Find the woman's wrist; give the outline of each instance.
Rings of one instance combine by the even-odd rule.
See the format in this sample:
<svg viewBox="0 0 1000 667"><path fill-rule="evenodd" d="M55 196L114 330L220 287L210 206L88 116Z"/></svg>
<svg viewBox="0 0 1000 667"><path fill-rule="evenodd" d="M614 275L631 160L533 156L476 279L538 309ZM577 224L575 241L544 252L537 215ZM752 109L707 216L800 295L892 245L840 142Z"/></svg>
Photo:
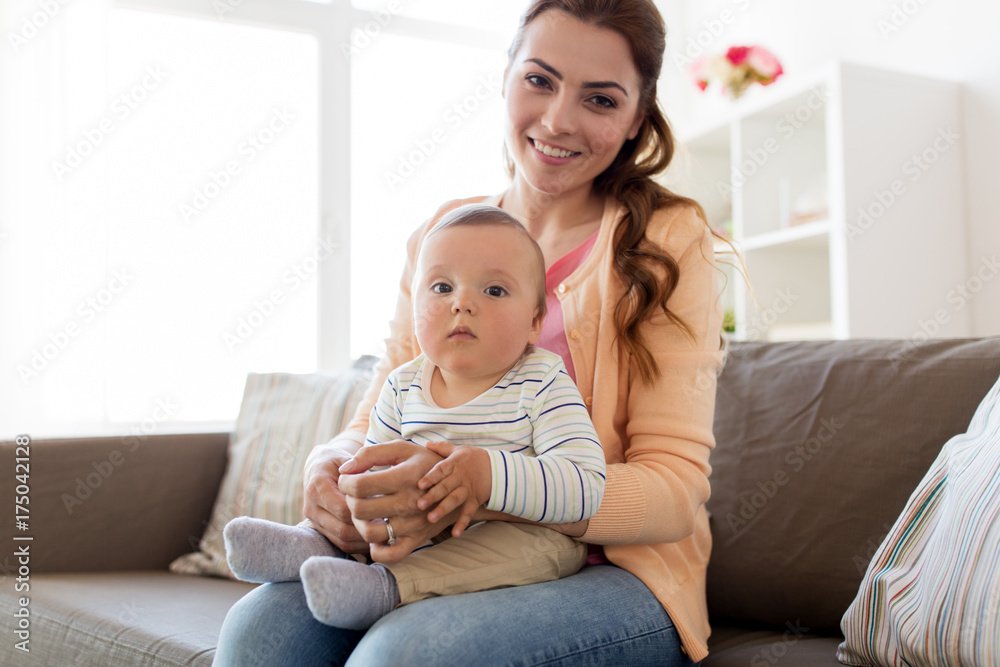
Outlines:
<svg viewBox="0 0 1000 667"><path fill-rule="evenodd" d="M361 448L364 445L365 433L358 431L346 431L339 434L323 445L318 445L314 450L321 447L341 450L349 456L354 456Z"/></svg>

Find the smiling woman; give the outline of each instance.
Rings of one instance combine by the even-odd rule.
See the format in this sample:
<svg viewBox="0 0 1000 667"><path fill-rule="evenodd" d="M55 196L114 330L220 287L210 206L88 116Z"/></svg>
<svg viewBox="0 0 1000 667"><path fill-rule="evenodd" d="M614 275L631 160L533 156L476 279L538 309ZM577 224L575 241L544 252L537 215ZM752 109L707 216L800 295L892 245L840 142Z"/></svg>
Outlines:
<svg viewBox="0 0 1000 667"><path fill-rule="evenodd" d="M217 665L242 664L275 637L297 637L283 664L395 665L419 661L444 666L506 661L521 664L605 663L687 665L706 656L709 631L704 578L711 541L706 510L716 374L721 364L721 311L716 287L711 234L699 205L664 189L653 180L672 160L673 139L656 97L666 29L652 0L537 0L525 12L510 50L503 81L503 135L511 182L499 195L452 200L410 235L385 357L376 366L372 384L348 430L313 450L306 467L305 513L317 531L344 553L362 553L387 566L418 555L414 549L462 518L455 509L424 504L423 486L433 470L468 465L455 441L422 443L390 432L366 441L366 428L387 410L379 392L396 370L420 362L426 339L440 338L445 351L476 342L477 324L452 320L443 331L428 329L416 304L441 302L457 313L505 295L507 287L468 278L487 267L499 238L468 236L462 274L422 278L424 254L438 247L437 226L466 204L497 206L521 222L539 246L547 269L569 266L545 296L559 299L549 343L575 371L575 382L601 444L606 464L606 489L595 515L545 526L590 545L590 565L558 581L423 599L385 614L362 637L312 610L316 588L295 581L258 587L230 610L221 633ZM474 517L487 525L524 519L507 509L477 504ZM353 596L324 596L328 603L348 605ZM311 578L307 559L301 569L303 579ZM479 488L467 498L481 504ZM502 479L495 467L488 479Z"/></svg>

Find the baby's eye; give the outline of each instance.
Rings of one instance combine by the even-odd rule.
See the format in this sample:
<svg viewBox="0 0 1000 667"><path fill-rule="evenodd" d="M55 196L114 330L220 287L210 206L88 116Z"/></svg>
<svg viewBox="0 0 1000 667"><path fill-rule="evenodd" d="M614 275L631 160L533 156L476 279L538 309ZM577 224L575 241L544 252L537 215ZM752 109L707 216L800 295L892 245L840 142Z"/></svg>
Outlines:
<svg viewBox="0 0 1000 667"><path fill-rule="evenodd" d="M500 297L506 295L507 293L505 289L499 286L491 286L484 291L489 295L495 297Z"/></svg>
<svg viewBox="0 0 1000 667"><path fill-rule="evenodd" d="M435 283L431 288L434 293L441 294L448 293L452 291L452 287L450 285L443 283Z"/></svg>

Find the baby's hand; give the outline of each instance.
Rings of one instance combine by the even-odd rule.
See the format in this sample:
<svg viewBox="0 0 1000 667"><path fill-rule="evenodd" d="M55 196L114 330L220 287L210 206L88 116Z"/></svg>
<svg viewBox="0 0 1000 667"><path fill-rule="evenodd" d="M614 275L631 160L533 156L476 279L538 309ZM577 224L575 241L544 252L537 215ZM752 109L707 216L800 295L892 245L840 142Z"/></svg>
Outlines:
<svg viewBox="0 0 1000 667"><path fill-rule="evenodd" d="M418 481L418 489L427 492L417 500L418 509L425 510L435 505L428 515L428 521L433 523L443 518L457 508L461 508L460 514L452 528L452 535L458 538L468 526L477 510L489 501L492 489L491 465L489 455L481 448L469 446L455 446L447 442L429 442L426 448L445 458L439 462L423 477Z"/></svg>

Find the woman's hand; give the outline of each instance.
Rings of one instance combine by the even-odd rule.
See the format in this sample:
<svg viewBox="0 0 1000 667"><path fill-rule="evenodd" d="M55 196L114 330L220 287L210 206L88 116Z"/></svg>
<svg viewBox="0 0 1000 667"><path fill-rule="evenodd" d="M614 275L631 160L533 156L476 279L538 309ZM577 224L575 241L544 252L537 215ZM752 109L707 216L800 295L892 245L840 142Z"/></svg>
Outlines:
<svg viewBox="0 0 1000 667"><path fill-rule="evenodd" d="M366 446L339 468L339 483L358 533L370 544L371 558L377 562L394 563L401 560L416 548L439 533L457 517L457 512L444 516L433 522L429 520L426 511L418 507L418 500L423 494L416 484L443 458L427 448L398 440L390 442ZM384 518L389 518L396 541L393 546L385 545L389 535ZM370 471L377 466L392 466L384 470Z"/></svg>
<svg viewBox="0 0 1000 667"><path fill-rule="evenodd" d="M345 498L338 485L340 475L339 467L352 457L348 453L333 445L324 445L315 447L307 459L304 475L304 489L303 514L312 521L314 527L345 553L366 553L370 550L368 541L362 537L352 521L351 512Z"/></svg>
<svg viewBox="0 0 1000 667"><path fill-rule="evenodd" d="M418 481L418 488L427 492L417 501L418 509L434 508L428 514L429 521L436 522L457 509L459 514L452 528L452 535L457 538L464 532L478 510L489 501L492 490L491 460L484 449L470 446L455 446L448 442L429 442L426 448L446 458L434 466L427 474Z"/></svg>

